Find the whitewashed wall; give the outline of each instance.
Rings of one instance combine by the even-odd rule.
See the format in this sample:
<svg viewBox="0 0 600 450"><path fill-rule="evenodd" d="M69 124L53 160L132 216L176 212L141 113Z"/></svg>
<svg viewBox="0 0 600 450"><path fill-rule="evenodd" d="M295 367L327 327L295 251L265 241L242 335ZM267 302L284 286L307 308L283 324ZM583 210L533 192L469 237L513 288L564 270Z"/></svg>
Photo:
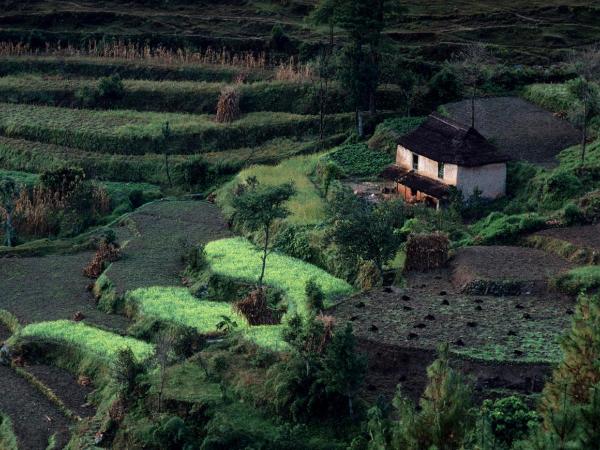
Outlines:
<svg viewBox="0 0 600 450"><path fill-rule="evenodd" d="M457 184L458 167L453 164L445 164L444 171L444 176L443 180L438 178L438 162L425 157L419 154L419 166L418 173L429 178L442 181L446 184L456 186ZM413 152L399 145L397 151L396 164L405 168L412 169L412 156Z"/></svg>

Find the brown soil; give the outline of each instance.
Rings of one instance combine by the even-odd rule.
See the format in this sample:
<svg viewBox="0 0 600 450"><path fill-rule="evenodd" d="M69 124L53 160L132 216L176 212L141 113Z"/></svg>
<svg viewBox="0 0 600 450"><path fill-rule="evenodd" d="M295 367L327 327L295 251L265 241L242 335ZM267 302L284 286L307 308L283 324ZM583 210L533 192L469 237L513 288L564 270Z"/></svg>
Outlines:
<svg viewBox="0 0 600 450"><path fill-rule="evenodd" d="M105 273L113 283L118 293L122 294L128 291L143 287L181 285L180 275L184 267L183 257L191 246L230 236L227 225L218 207L207 202L193 201L165 201L150 204L141 208L127 218L120 227L116 228L118 239L122 246L122 259L112 264Z"/></svg>
<svg viewBox="0 0 600 450"><path fill-rule="evenodd" d="M70 420L66 418L58 408L25 380L19 376L11 369L0 365L0 378L3 388L0 397L0 410L10 417L18 442L19 448L30 450L43 450L47 447L49 438L56 433L57 448L64 448L69 438L69 428L72 424Z"/></svg>
<svg viewBox="0 0 600 450"><path fill-rule="evenodd" d="M126 328L127 322L123 317L105 314L96 309L92 296L87 291L86 287L90 284L90 280L84 277L82 271L93 255L92 251L69 255L53 255L41 257L26 257L0 258L0 293L0 309L6 309L17 317L22 324L34 322L64 319L70 319L80 310L89 322L118 330Z"/></svg>
<svg viewBox="0 0 600 450"><path fill-rule="evenodd" d="M437 352L434 350L386 345L376 341L360 339L359 344L359 351L370 356L367 377L363 394L366 400L375 402L380 395L391 400L399 384L402 392L415 402L420 398L427 384L427 367L435 360ZM545 381L551 373L551 365L543 363L523 363L513 362L500 364L492 361L478 361L453 355L451 359L451 366L464 374L473 382L476 400L480 401L494 396L493 390L526 394L540 392L543 388Z"/></svg>
<svg viewBox="0 0 600 450"><path fill-rule="evenodd" d="M600 252L600 224L595 225L581 226L577 226L566 228L549 229L541 231L535 234L543 237L547 237L568 242L574 246L581 247Z"/></svg>
<svg viewBox="0 0 600 450"><path fill-rule="evenodd" d="M449 265L452 271L452 282L458 290L469 289L477 283L485 284L489 282L502 283L512 283L516 290L515 294L524 293L544 293L547 288L548 280L573 267L571 263L555 255L539 250L530 248L506 246L476 246L459 249Z"/></svg>
<svg viewBox="0 0 600 450"><path fill-rule="evenodd" d="M556 118L553 114L517 97L480 98L476 102L476 129L487 138L497 145L499 149L515 160L522 160L543 166L554 166L558 164L556 157L560 151L578 143L579 133L569 122ZM444 105L452 118L466 124L471 124L471 106L469 100Z"/></svg>
<svg viewBox="0 0 600 450"><path fill-rule="evenodd" d="M87 397L93 390L93 386L81 386L77 383L77 379L69 372L57 367L43 364L35 364L33 365L28 365L24 368L32 374L45 385L54 391L57 396L61 399L68 408L81 417L90 417L94 415L95 409L87 402Z"/></svg>

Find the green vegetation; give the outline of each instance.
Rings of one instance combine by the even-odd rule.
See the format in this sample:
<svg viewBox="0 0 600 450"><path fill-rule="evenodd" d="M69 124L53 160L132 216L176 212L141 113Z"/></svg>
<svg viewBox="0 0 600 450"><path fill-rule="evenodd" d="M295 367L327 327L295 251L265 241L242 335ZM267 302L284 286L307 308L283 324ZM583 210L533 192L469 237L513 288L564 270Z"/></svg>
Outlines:
<svg viewBox="0 0 600 450"><path fill-rule="evenodd" d="M588 266L578 267L557 277L553 282L558 289L567 293L574 295L584 292L594 292L600 289L600 266L594 265Z"/></svg>
<svg viewBox="0 0 600 450"><path fill-rule="evenodd" d="M325 156L326 159L335 163L346 176L354 176L358 177L375 176L379 174L383 169L395 161L395 159L387 153L383 153L375 150L370 150L368 146L362 142L358 144L349 144L343 145L333 150Z"/></svg>
<svg viewBox="0 0 600 450"><path fill-rule="evenodd" d="M354 289L345 282L312 265L279 253L274 253L269 256L270 264L266 271L265 284L283 290L288 301L288 313L294 313L307 314L308 308L305 288L308 281L313 279L320 285L325 297L325 305L329 306L339 297L350 294ZM231 238L208 243L205 248L207 256L211 269L218 274L254 283L260 275L261 261L261 252L247 240L240 238Z"/></svg>
<svg viewBox="0 0 600 450"><path fill-rule="evenodd" d="M326 204L319 191L310 178L315 171L319 160L318 155L291 158L275 166L253 166L240 172L235 179L223 186L218 192L217 201L227 217L233 215L232 202L235 187L249 178L254 177L262 184L272 186L279 185L290 181L294 183L296 194L286 204L291 213L287 220L290 224L299 225L317 224L325 219Z"/></svg>
<svg viewBox="0 0 600 450"><path fill-rule="evenodd" d="M168 121L173 135L168 144L172 154L202 153L258 145L276 137L294 136L298 137L309 134L316 134L319 128L319 117L284 113L252 113L233 123L225 125L216 123L211 116L170 113L139 112L126 110L116 111L77 110L61 108L0 103L0 134L8 137L19 138L77 148L88 151L127 154L159 153L162 140L162 126ZM326 130L328 134L342 131L351 123L352 115L340 114L328 117Z"/></svg>
<svg viewBox="0 0 600 450"><path fill-rule="evenodd" d="M176 324L191 327L204 335L213 335L221 333L217 326L225 317L236 323L232 331L241 331L244 336L258 345L276 350L285 347L281 337L281 326L248 326L244 319L236 314L229 303L199 299L191 295L188 289L172 287L152 287L148 288L137 289L127 294L126 300L134 310L135 319L142 319L147 318Z"/></svg>
<svg viewBox="0 0 600 450"><path fill-rule="evenodd" d="M378 150L395 156L397 148L397 142L398 138L410 132L419 126L425 119L425 117L399 117L384 120L382 123L378 124L373 135L368 142L369 148Z"/></svg>
<svg viewBox="0 0 600 450"><path fill-rule="evenodd" d="M567 113L571 108L576 99L569 90L567 84L560 83L558 84L534 84L526 86L523 91L523 97L529 101L549 111Z"/></svg>
<svg viewBox="0 0 600 450"><path fill-rule="evenodd" d="M0 411L0 447L4 450L18 450L16 438L12 429L12 424L10 419Z"/></svg>
<svg viewBox="0 0 600 450"><path fill-rule="evenodd" d="M145 342L122 336L87 325L83 323L64 320L41 322L28 325L24 327L10 339L17 342L25 338L35 338L44 341L54 341L63 345L75 347L84 354L106 364L110 363L116 356L120 350L127 348L131 349L137 359L141 361L150 357L153 352L153 346Z"/></svg>
<svg viewBox="0 0 600 450"><path fill-rule="evenodd" d="M219 94L227 83L215 83L178 81L122 80L123 91L108 102L103 98L92 94L100 83L96 80L51 78L28 74L19 76L8 76L0 78L0 102L17 103L30 103L49 106L124 109L144 111L174 112L200 114L211 114L215 112ZM318 102L318 92L313 83L305 82L270 81L245 84L240 84L237 88L241 97L240 108L243 113L263 111L302 114L315 114L319 113ZM328 90L326 102L330 111L349 112L352 108L340 88L336 86ZM398 99L392 86L380 93L384 109L395 109Z"/></svg>
<svg viewBox="0 0 600 450"><path fill-rule="evenodd" d="M501 213L492 213L488 217L473 225L470 230L473 236L468 242L470 243L487 245L496 244L505 244L513 242L521 236L525 234L540 230L545 226L545 219L537 213L529 213L513 215L508 215Z"/></svg>

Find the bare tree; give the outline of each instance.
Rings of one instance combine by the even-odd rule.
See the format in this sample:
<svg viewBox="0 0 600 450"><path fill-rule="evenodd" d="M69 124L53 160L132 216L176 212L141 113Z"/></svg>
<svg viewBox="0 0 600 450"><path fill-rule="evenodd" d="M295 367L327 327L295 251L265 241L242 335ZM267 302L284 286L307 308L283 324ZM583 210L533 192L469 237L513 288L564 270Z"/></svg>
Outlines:
<svg viewBox="0 0 600 450"><path fill-rule="evenodd" d="M12 178L0 179L0 223L4 222L5 245L9 247L13 246L14 242L14 229L12 221L12 217L15 206L16 198L18 194L18 186Z"/></svg>
<svg viewBox="0 0 600 450"><path fill-rule="evenodd" d="M478 92L487 79L487 67L492 63L492 58L483 44L479 43L469 44L460 54L456 66L459 71L462 83L470 91L471 107L471 125L474 129L476 115L475 100Z"/></svg>
<svg viewBox="0 0 600 450"><path fill-rule="evenodd" d="M572 81L568 86L571 93L577 98L578 102L570 112L570 118L581 131L581 137L580 141L581 151L581 165L585 163L586 151L590 121L595 116L600 113L600 89L598 85L600 78L600 46L596 45L587 48L580 52L573 54L571 62L578 76L576 80Z"/></svg>
<svg viewBox="0 0 600 450"><path fill-rule="evenodd" d="M174 338L168 333L164 333L159 336L159 338L155 348L155 359L158 366L159 372L158 406L158 413L162 413L162 403L167 376L167 369L173 359Z"/></svg>

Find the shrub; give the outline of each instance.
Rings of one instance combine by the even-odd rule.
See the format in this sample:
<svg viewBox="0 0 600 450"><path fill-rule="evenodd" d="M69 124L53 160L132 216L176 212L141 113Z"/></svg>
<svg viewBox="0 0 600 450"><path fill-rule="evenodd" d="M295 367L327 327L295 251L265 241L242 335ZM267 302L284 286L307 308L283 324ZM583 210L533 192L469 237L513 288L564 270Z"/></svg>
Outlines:
<svg viewBox="0 0 600 450"><path fill-rule="evenodd" d="M304 227L288 226L276 234L273 245L275 249L295 258L308 262L312 262L314 258L313 250L312 250L309 239L309 232Z"/></svg>
<svg viewBox="0 0 600 450"><path fill-rule="evenodd" d="M582 212L585 222L590 223L596 223L600 221L600 191L593 191L580 198L578 202L578 206Z"/></svg>
<svg viewBox="0 0 600 450"><path fill-rule="evenodd" d="M98 84L97 91L99 98L103 101L109 103L113 101L119 100L123 97L125 90L123 83L119 75L115 74L110 76L101 78Z"/></svg>
<svg viewBox="0 0 600 450"><path fill-rule="evenodd" d="M306 290L307 303L311 311L316 312L323 310L324 306L324 294L321 288L313 277L307 281L305 292Z"/></svg>
<svg viewBox="0 0 600 450"><path fill-rule="evenodd" d="M570 226L581 224L585 222L584 212L574 203L569 203L564 210L564 219L566 224Z"/></svg>
<svg viewBox="0 0 600 450"><path fill-rule="evenodd" d="M510 448L510 445L515 441L525 438L539 421L539 415L534 411L530 410L524 402L518 396L510 396L493 401L491 400L485 400L483 404L482 411L489 422L490 428L495 440L500 442Z"/></svg>
<svg viewBox="0 0 600 450"><path fill-rule="evenodd" d="M373 150L377 150L388 154L395 155L397 150L398 138L410 132L419 126L426 119L423 117L400 117L385 120L377 126L373 135L368 142L368 147Z"/></svg>
<svg viewBox="0 0 600 450"><path fill-rule="evenodd" d="M365 290L373 289L382 285L382 277L381 273L373 261L368 260L360 263L356 279L356 283L360 289Z"/></svg>
<svg viewBox="0 0 600 450"><path fill-rule="evenodd" d="M585 266L576 268L560 275L552 281L552 284L561 291L569 294L576 295L582 292L596 291L596 290L600 289L600 266L592 265L594 266Z"/></svg>

